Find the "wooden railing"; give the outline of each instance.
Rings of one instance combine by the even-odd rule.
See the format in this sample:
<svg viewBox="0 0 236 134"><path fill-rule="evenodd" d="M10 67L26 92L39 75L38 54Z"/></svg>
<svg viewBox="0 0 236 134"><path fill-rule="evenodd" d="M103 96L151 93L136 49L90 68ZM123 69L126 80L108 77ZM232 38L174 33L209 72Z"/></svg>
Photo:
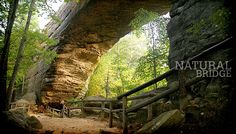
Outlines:
<svg viewBox="0 0 236 134"><path fill-rule="evenodd" d="M152 104L158 100L167 96L179 90L179 83L172 87L167 88L166 90L158 94L152 93L151 92L147 94L129 97L129 96L142 90L145 88L150 86L170 76L175 72L178 71L174 68L171 68L170 70L156 78L149 81L123 94L119 95L116 99L98 100L83 100L67 102L65 106L63 106L62 110L59 110L54 108L48 107L49 111L50 111L54 114L61 115L61 117L65 117L63 116L66 115L70 118L70 111L74 109L81 109L82 113L83 114L86 109L95 110L100 110L101 112L101 117L105 119L105 113L109 113L109 127L112 127L113 119L113 113L123 112L122 113L122 118L123 134L127 134L128 132L128 126L127 117L128 113L136 111L142 108L147 107L148 113L148 120L152 120ZM215 45L188 59L187 58L185 63L191 61L196 60L201 57L208 54L213 51L221 48L228 47L229 44L232 45L232 43L224 44L226 43L232 39L234 38L232 37L231 37ZM204 77L196 77L191 79L190 79L185 82L185 86L190 86L204 79ZM131 107L128 107L127 103L131 100L141 99L145 99L143 98L148 98L148 99ZM122 109L117 109L113 108L113 104L118 103L119 103L122 102ZM89 103L100 103L100 106L85 106L87 105L84 105ZM81 105L74 107L69 106L67 105L73 104L77 104L79 103ZM105 108L106 104L109 104L109 108Z"/></svg>
<svg viewBox="0 0 236 134"><path fill-rule="evenodd" d="M167 90L161 93L162 94L155 95L149 99L144 101L129 108L127 107L128 97L133 94L144 89L145 88L150 86L168 77L174 73L176 70L177 72L176 68L171 68L170 70L156 78L133 89L125 93L118 96L117 99L117 100L121 100L122 98L122 104L123 102L122 108L123 124L122 122L123 130L123 134L128 134L128 126L127 117L128 113L135 111L146 106L148 106L148 119L149 121L151 117L152 119L152 114L151 110L152 106L151 105L158 100L171 94L175 92L179 89L179 82L175 87L171 87ZM219 49L223 47L228 47L228 45L232 45L232 43L225 44L232 39L234 38L232 37L230 37L223 41L216 44L209 48L204 50L200 53L188 59L187 59L185 63L188 62L193 61L203 56L208 54L213 51L217 49ZM204 77L196 77L186 81L185 86L190 86L204 79ZM139 97L131 97L134 98L141 98Z"/></svg>
<svg viewBox="0 0 236 134"><path fill-rule="evenodd" d="M47 110L51 113L53 117L58 116L60 117L62 114L62 110L61 110L54 108L53 108L49 106L47 106Z"/></svg>
<svg viewBox="0 0 236 134"><path fill-rule="evenodd" d="M123 110L121 109L115 109L113 108L113 104L118 103L118 101L116 100L108 99L106 100L82 100L70 102L67 102L67 105L74 104L72 103L76 104L80 104L80 106L72 107L68 107L69 114L70 112L70 110L77 109L81 109L82 114L86 113L85 112L85 110L100 110L101 112L101 117L104 118L105 118L105 113L108 113L109 115L109 126L111 129L113 122L113 113L121 112ZM90 107L85 105L85 104L89 104L90 103L95 103L99 104L100 102L100 106L94 106ZM105 108L106 104L109 104L109 108ZM70 118L70 114L69 115Z"/></svg>
<svg viewBox="0 0 236 134"><path fill-rule="evenodd" d="M64 104L62 109L51 108L53 107L48 106L46 107L47 111L49 111L52 115L54 118L55 116L64 118L65 116L69 117L70 110L69 112L69 110Z"/></svg>
<svg viewBox="0 0 236 134"><path fill-rule="evenodd" d="M10 105L10 109L23 108L24 108L28 111L29 111L30 105L31 104L24 103L20 103L12 102Z"/></svg>

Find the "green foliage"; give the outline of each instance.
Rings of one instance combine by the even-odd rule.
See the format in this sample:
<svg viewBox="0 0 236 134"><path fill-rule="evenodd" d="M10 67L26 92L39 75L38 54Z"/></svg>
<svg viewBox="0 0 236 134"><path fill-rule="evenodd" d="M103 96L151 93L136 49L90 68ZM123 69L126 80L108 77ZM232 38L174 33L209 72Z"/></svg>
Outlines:
<svg viewBox="0 0 236 134"><path fill-rule="evenodd" d="M230 22L231 24L231 18L230 20L231 13L228 9L222 8L223 9L219 9L211 15L209 19L213 25L217 28L218 27L221 31L221 32L225 34L225 36L227 36L226 32L229 27Z"/></svg>
<svg viewBox="0 0 236 134"><path fill-rule="evenodd" d="M39 29L33 29L33 27L31 27L28 32L26 44L24 52L24 54L20 67L19 71L17 75L16 86L19 85L20 85L21 82L23 77L29 68L32 67L33 64L43 59L47 63L49 64L56 56L56 52L52 50L48 50L43 47L42 44L54 45L58 42L54 41L56 40L50 39L45 34L41 33ZM8 60L8 78L10 78L15 64L15 60L17 55L18 47L24 27L19 25L15 25L15 26L12 33L11 40L11 44L9 56Z"/></svg>
<svg viewBox="0 0 236 134"><path fill-rule="evenodd" d="M55 21L58 25L59 24L63 21L61 19L54 14L51 14L50 16L53 21L54 19L54 23Z"/></svg>
<svg viewBox="0 0 236 134"><path fill-rule="evenodd" d="M149 12L143 9L140 9L135 13L136 17L130 24L134 29L139 29L139 33L137 37L137 31L134 31L130 34L124 37L106 54L102 57L96 69L91 77L89 84L89 91L87 92L87 96L94 95L100 95L105 96L105 90L107 85L109 86L110 98L114 97L138 86L152 79L153 79L154 71L153 61L155 60L156 64L156 70L157 76L163 73L169 69L167 65L167 59L169 48L169 40L167 36L166 27L168 22L168 18L161 17L155 18L157 16L154 12ZM157 86L166 86L166 79L157 84ZM153 87L150 87L143 91L147 91L153 89ZM148 24L144 26L142 25L145 24L151 20L153 21ZM152 41L153 37L155 37L154 40L156 41ZM107 77L109 77L109 81L107 81ZM154 30L154 32L150 31Z"/></svg>
<svg viewBox="0 0 236 134"><path fill-rule="evenodd" d="M102 57L96 69L91 77L89 84L89 90L87 93L88 96L93 95L100 95L105 96L105 89L107 80L107 76L109 76L109 85L110 93L109 98L113 97L117 96L117 95L127 91L136 86L130 81L132 81L132 77L136 67L138 63L137 62L139 58L140 57L145 53L147 45L147 41L143 35L139 38L134 34L130 34L122 38L108 53L103 56Z"/></svg>
<svg viewBox="0 0 236 134"><path fill-rule="evenodd" d="M46 9L45 4L45 0L37 0L35 11L33 12L33 16L27 36L26 44L22 61L19 70L17 74L17 77L15 85L16 87L21 84L22 79L23 77L26 73L29 68L35 63L41 60L43 60L48 64L57 56L56 52L53 50L48 49L49 46L57 44L57 40L50 39L39 29L37 19L38 21L38 15L37 11L44 9L46 10L44 11L52 12L47 10ZM21 0L19 4L18 9L16 13L16 17L11 36L11 40L10 50L8 58L8 70L7 75L8 83L12 73L15 63L15 61L20 42L24 28L24 25L26 22L29 6L29 1L25 0ZM4 24L5 24L7 17L6 18L6 13L8 9L8 1L3 1L6 2L5 4L1 3L0 10L4 10L0 15L3 16L3 20ZM3 46L3 40L4 36L2 33L0 36L0 52L1 54L1 49ZM1 25L1 30L3 30L4 32L5 25Z"/></svg>
<svg viewBox="0 0 236 134"><path fill-rule="evenodd" d="M134 18L129 24L129 25L134 32L138 35L141 33L140 28L145 24L154 20L159 16L158 14L154 12L148 11L142 8L141 8L134 13L135 17Z"/></svg>
<svg viewBox="0 0 236 134"><path fill-rule="evenodd" d="M169 40L167 34L166 27L169 20L170 19L166 18L160 16L153 21L146 25L142 27L142 31L146 33L146 36L149 40L149 44L147 53L138 60L138 65L135 72L133 80L137 83L137 84L141 82L143 83L148 81L162 74L167 71L169 70L167 63L169 48ZM159 87L166 86L167 83L166 80L162 80L155 85L149 87L141 92L145 92L149 90L152 90L157 87L155 86Z"/></svg>
<svg viewBox="0 0 236 134"><path fill-rule="evenodd" d="M158 14L157 13L148 11L142 8L141 8L134 13L135 17L134 18L130 23L129 25L132 29L133 30L137 30L141 28L144 24L146 24L151 21L155 20L158 16Z"/></svg>
<svg viewBox="0 0 236 134"><path fill-rule="evenodd" d="M207 24L206 20L202 19L197 23L193 24L193 26L187 29L187 32L192 33L194 35L199 35L203 29Z"/></svg>
<svg viewBox="0 0 236 134"><path fill-rule="evenodd" d="M43 50L42 53L42 57L39 59L43 59L46 64L50 64L57 56L57 52L53 50L51 50L45 49L47 50Z"/></svg>
<svg viewBox="0 0 236 134"><path fill-rule="evenodd" d="M56 15L56 10L55 12L53 8L52 8L54 3L57 3L63 1L61 0L38 0L36 3L37 8L36 9L37 12L36 13L40 16L47 15L48 19L49 18L57 23L61 23L63 21L57 16Z"/></svg>
<svg viewBox="0 0 236 134"><path fill-rule="evenodd" d="M72 98L67 101L67 106L78 107L82 106L82 102L77 102L82 100L77 98L76 98Z"/></svg>
<svg viewBox="0 0 236 134"><path fill-rule="evenodd" d="M7 0L1 0L0 5L0 36L3 36L5 27L6 27L7 13L9 4ZM2 40L3 39L0 39L0 43Z"/></svg>

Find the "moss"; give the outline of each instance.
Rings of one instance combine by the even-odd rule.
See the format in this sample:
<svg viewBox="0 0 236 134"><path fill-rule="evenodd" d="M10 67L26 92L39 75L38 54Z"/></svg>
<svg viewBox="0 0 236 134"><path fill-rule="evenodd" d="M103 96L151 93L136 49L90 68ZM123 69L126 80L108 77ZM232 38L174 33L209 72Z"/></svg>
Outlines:
<svg viewBox="0 0 236 134"><path fill-rule="evenodd" d="M222 33L223 38L229 35L227 33L230 24L231 19L230 21L231 12L228 9L224 8L219 8L221 9L216 10L211 16L205 19L202 18L197 22L191 26L191 27L186 30L187 32L188 33L193 34L193 35L198 37L199 36L203 33L206 28L215 28L220 30L220 33Z"/></svg>
<svg viewBox="0 0 236 134"><path fill-rule="evenodd" d="M227 29L228 29L231 22L230 18L231 14L231 13L228 9L224 8L220 9L219 9L210 16L209 19L210 23L213 24L214 27L216 28L220 27L219 28L221 31L222 32L226 35L224 36L227 36Z"/></svg>
<svg viewBox="0 0 236 134"><path fill-rule="evenodd" d="M189 28L188 27L187 32L192 34L196 36L200 35L200 34L203 29L203 26L204 28L207 24L206 20L205 19L201 19L200 21L194 24Z"/></svg>

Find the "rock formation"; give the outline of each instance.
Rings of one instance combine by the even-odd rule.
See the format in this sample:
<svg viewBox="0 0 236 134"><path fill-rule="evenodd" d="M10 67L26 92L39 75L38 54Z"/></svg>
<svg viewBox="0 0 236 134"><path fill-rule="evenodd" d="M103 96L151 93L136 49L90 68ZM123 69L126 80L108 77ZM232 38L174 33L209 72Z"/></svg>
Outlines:
<svg viewBox="0 0 236 134"><path fill-rule="evenodd" d="M168 34L170 41L169 65L171 68L176 66L174 61L182 61L201 52L205 49L210 47L221 41L226 39L234 35L232 31L233 25L233 12L230 1L226 1L220 0L216 1L200 0L179 0L174 3L170 11L171 20L168 25ZM182 133L192 133L193 131L196 133L229 133L232 128L233 117L235 117L233 113L233 106L235 93L233 84L236 78L230 70L231 77L223 76L210 76L206 79L190 87L181 87L179 93L172 96L173 99L180 107L184 111L186 115L185 125ZM203 56L196 60L201 61L211 61L215 63L228 61L234 57L232 48L221 48L214 51L205 56ZM187 69L187 70L178 71L175 75L169 78L169 84L174 81L180 81L182 83L186 80L196 76L196 70ZM223 45L233 44L232 40L231 40ZM198 65L196 69L201 69Z"/></svg>
<svg viewBox="0 0 236 134"><path fill-rule="evenodd" d="M83 98L86 92L85 83L95 68L101 56L115 44L118 40L129 32L131 27L127 26L134 16L134 12L141 8L144 8L148 10L157 12L161 14L167 13L170 7L170 2L165 0L129 1L131 0L105 0L101 1L91 0L81 0L79 5L72 3L64 4L58 14L62 21L61 23L50 22L47 29L49 36L50 36L59 40L59 44L54 49L58 51L58 56L50 66L47 66L42 63L37 65L28 76L28 89L32 90L37 92L38 100L44 103L52 101L59 101L62 99L67 99L75 97Z"/></svg>
<svg viewBox="0 0 236 134"><path fill-rule="evenodd" d="M169 131L169 134L171 131L172 133L174 128L178 128L182 121L183 123L184 119L184 114L182 113L177 109L173 110L170 111L166 112L165 112L161 114L157 117L151 121L145 124L142 128L137 131L137 134L145 134L160 133L164 133Z"/></svg>
<svg viewBox="0 0 236 134"><path fill-rule="evenodd" d="M40 129L42 128L42 125L37 118L33 116L29 116L26 110L20 109L14 109L16 110L6 111L1 111L0 114L1 120L0 124L0 128L2 133L11 133L26 134L30 134L35 133Z"/></svg>
<svg viewBox="0 0 236 134"><path fill-rule="evenodd" d="M169 1L161 0L104 0L100 1L96 0L81 0L79 6L74 3L65 4L63 8L59 11L60 17L63 20L59 25L52 22L48 24L48 35L59 40L58 46L54 47L58 52L58 56L52 64L48 66L41 62L31 70L28 76L28 90L36 91L38 100L44 103L53 102L58 102L62 99L68 99L74 97L83 98L86 91L85 83L93 71L100 57L116 43L119 39L130 31L129 23L134 16L134 12L140 8L144 8L148 10L155 11L161 14L166 13L171 5ZM180 61L185 60L190 56L196 55L205 49L235 34L232 29L233 24L232 20L233 16L232 3L228 0L175 0L170 11L171 20L168 25L168 33L170 40L170 44L169 67L175 67L175 61ZM180 106L181 110L185 112L185 125L182 133L216 133L226 131L223 133L231 132L233 115L235 112L232 105L235 100L235 86L233 86L235 79L232 73L232 77L210 77L190 87L181 86L180 92L170 97L175 104ZM227 61L234 57L231 49L218 49L206 56L197 60L206 61ZM186 80L196 76L195 70L183 70L168 79L169 84L174 81L182 80Z"/></svg>

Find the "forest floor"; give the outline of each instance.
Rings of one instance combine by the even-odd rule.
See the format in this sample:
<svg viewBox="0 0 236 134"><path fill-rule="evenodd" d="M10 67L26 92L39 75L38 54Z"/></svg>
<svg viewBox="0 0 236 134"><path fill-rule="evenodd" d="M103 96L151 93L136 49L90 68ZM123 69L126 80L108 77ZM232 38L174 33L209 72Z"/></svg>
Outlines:
<svg viewBox="0 0 236 134"><path fill-rule="evenodd" d="M83 134L121 134L122 132L122 130L121 129L116 127L110 128L108 126L108 121L106 120L102 120L96 117L90 116L83 118L74 117L70 118L64 118L52 117L41 114L35 114L34 116L39 119L43 127L39 132L39 134Z"/></svg>

